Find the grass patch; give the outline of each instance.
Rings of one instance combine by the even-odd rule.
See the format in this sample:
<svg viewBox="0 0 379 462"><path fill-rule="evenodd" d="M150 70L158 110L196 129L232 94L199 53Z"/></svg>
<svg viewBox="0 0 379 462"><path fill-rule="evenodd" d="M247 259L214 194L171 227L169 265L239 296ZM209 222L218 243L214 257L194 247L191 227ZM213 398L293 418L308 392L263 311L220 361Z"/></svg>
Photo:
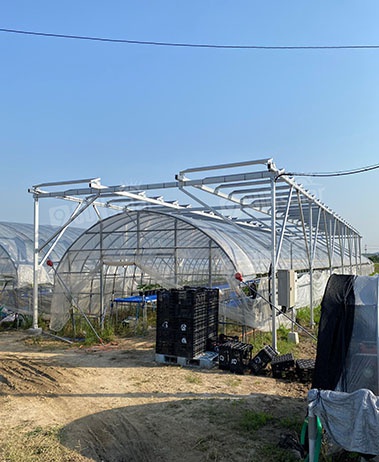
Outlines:
<svg viewBox="0 0 379 462"><path fill-rule="evenodd" d="M242 414L241 419L239 423L240 428L245 431L249 432L253 432L258 430L274 420L274 417L270 414L263 412L258 412L247 410Z"/></svg>
<svg viewBox="0 0 379 462"><path fill-rule="evenodd" d="M233 387L238 387L241 383L242 382L241 378L233 376L228 376L227 378L226 376L225 383L226 385L235 388Z"/></svg>
<svg viewBox="0 0 379 462"><path fill-rule="evenodd" d="M298 323L304 327L309 327L310 325L311 319L311 312L309 307L305 307L297 310L296 316L296 320ZM313 312L314 324L319 325L321 313L321 305L317 305L319 306L314 307Z"/></svg>
<svg viewBox="0 0 379 462"><path fill-rule="evenodd" d="M192 373L187 374L185 378L186 382L190 383L191 384L195 384L200 385L202 382L201 377L198 377L200 376L196 374L191 372Z"/></svg>
<svg viewBox="0 0 379 462"><path fill-rule="evenodd" d="M291 330L281 325L277 330L277 348L281 355L293 353L296 358L297 355L297 351L301 346L289 341L288 340L288 335ZM267 345L272 345L272 336L271 332L254 331L250 339L250 343L254 345L253 356L259 352L263 348Z"/></svg>
<svg viewBox="0 0 379 462"><path fill-rule="evenodd" d="M51 427L45 428L38 426L26 433L23 433L23 428L16 428L13 435L8 434L6 440L2 442L1 460L9 462L39 462L43 461L56 462L80 462L86 459L75 452L70 450L61 444L60 437L61 428L57 427Z"/></svg>
<svg viewBox="0 0 379 462"><path fill-rule="evenodd" d="M262 449L262 455L269 459L270 460L277 462L295 462L300 460L296 457L296 456L292 454L287 450L278 447L273 444L266 444Z"/></svg>
<svg viewBox="0 0 379 462"><path fill-rule="evenodd" d="M296 417L290 416L283 418L279 420L279 425L283 428L294 431L298 434L300 434L302 426L304 422L304 420Z"/></svg>

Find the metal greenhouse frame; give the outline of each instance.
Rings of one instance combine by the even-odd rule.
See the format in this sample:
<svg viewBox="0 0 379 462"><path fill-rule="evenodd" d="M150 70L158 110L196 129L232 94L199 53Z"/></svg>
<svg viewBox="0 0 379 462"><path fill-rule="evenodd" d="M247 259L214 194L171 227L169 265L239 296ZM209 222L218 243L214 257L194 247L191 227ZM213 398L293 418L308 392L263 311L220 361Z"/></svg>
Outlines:
<svg viewBox="0 0 379 462"><path fill-rule="evenodd" d="M42 252L55 246L65 231L82 212L91 207L95 210L98 219L102 220L102 209L114 213L140 211L159 211L179 216L220 220L237 229L241 233L246 232L254 239L259 240L259 232L255 238L253 231L265 232L270 238L266 246L270 256L270 274L275 276L285 242L293 242L294 247L303 246L310 277L310 295L311 321L313 325L313 269L327 269L331 274L337 267L341 273L360 274L362 270L361 249L361 236L358 231L329 208L283 170L279 170L270 158L249 161L185 169L176 175L175 181L164 183L108 186L102 185L99 178L43 183L29 188L34 200L34 248L33 327L38 329L38 275L40 267L47 261L48 253L41 259ZM46 241L39 244L39 201L47 198L61 199L76 203L76 207L63 226ZM271 291L273 347L276 348L277 319L275 314L277 286L276 277L271 277ZM172 191L190 203L182 205L177 199L165 200L162 193L172 195ZM325 264L321 264L316 258L320 248L325 255ZM292 256L287 258L288 269L292 268Z"/></svg>

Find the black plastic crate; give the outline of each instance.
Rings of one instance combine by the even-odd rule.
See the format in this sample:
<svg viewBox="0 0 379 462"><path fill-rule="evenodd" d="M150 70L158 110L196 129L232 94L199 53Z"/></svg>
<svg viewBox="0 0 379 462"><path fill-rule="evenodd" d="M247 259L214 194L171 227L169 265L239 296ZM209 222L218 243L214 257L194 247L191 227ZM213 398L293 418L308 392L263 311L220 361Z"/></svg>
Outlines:
<svg viewBox="0 0 379 462"><path fill-rule="evenodd" d="M315 367L315 360L313 359L299 359L297 360L296 361L296 372L298 377L300 381L305 383L310 382L312 382L313 378L313 375Z"/></svg>
<svg viewBox="0 0 379 462"><path fill-rule="evenodd" d="M172 324L168 318L162 318L159 322L159 324L157 319L156 338L156 353L163 354L173 354L174 350L174 332Z"/></svg>
<svg viewBox="0 0 379 462"><path fill-rule="evenodd" d="M161 291L157 293L157 310L156 308L157 316L157 321L161 320L161 318L166 318L170 319L171 318L175 315L175 311L174 308L171 303L171 296L169 291Z"/></svg>
<svg viewBox="0 0 379 462"><path fill-rule="evenodd" d="M246 370L251 360L253 347L251 344L249 344L238 342L232 342L230 352L230 371L239 374L243 374Z"/></svg>
<svg viewBox="0 0 379 462"><path fill-rule="evenodd" d="M166 319L165 319L158 324L157 323L156 332L156 339L157 341L162 340L167 341L172 340L173 342L174 338L174 330L172 325L170 321Z"/></svg>
<svg viewBox="0 0 379 462"><path fill-rule="evenodd" d="M218 345L219 358L219 369L225 370L229 370L235 373L243 374L247 368L250 362L252 353L253 346L251 344L247 344L233 340L222 343Z"/></svg>
<svg viewBox="0 0 379 462"><path fill-rule="evenodd" d="M294 354L290 353L288 354L276 356L272 359L271 363L272 373L273 377L278 378L293 378L295 371L295 360L293 355Z"/></svg>
<svg viewBox="0 0 379 462"><path fill-rule="evenodd" d="M192 343L197 342L195 343L203 342L206 346L207 340L206 331L204 330L194 332L192 331L181 331L179 330L175 332L174 337L174 341L177 343Z"/></svg>
<svg viewBox="0 0 379 462"><path fill-rule="evenodd" d="M172 355L176 354L175 353L175 347L174 342L170 341L161 340L157 340L156 345L156 350L155 350L157 354Z"/></svg>
<svg viewBox="0 0 379 462"><path fill-rule="evenodd" d="M229 370L230 368L231 350L231 346L232 342L228 341L219 345L219 369L225 370Z"/></svg>
<svg viewBox="0 0 379 462"><path fill-rule="evenodd" d="M199 313L203 310L206 314L207 308L207 304L206 295L204 289L200 288L189 288L185 289L171 289L170 293L171 295L171 305L172 309L175 313L175 316L187 316L189 317Z"/></svg>
<svg viewBox="0 0 379 462"><path fill-rule="evenodd" d="M176 340L174 347L174 354L180 357L188 358L192 358L205 352L206 347L206 343L203 339L194 341L190 341L184 336Z"/></svg>
<svg viewBox="0 0 379 462"><path fill-rule="evenodd" d="M252 373L257 374L261 373L267 366L277 354L275 350L269 345L267 345L259 351L253 358L250 362L249 366Z"/></svg>

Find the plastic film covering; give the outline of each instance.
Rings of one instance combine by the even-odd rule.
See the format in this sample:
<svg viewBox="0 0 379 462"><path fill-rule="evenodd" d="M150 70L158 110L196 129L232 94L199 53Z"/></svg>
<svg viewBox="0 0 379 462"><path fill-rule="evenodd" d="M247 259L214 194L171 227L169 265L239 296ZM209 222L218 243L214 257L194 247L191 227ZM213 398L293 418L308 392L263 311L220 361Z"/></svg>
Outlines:
<svg viewBox="0 0 379 462"><path fill-rule="evenodd" d="M33 278L34 233L34 227L30 224L0 222L0 277L6 275L10 274L15 277L15 286L22 287L32 284ZM62 256L71 243L84 231L76 228L69 228L58 242L50 254L50 258L54 261L59 261ZM48 225L41 225L39 228L39 239L40 243L47 241L58 228ZM47 268L42 268L39 273L41 283L52 283L53 279Z"/></svg>
<svg viewBox="0 0 379 462"><path fill-rule="evenodd" d="M328 282L323 300L313 384L308 396L309 411L320 418L323 426L334 444L348 451L374 455L379 455L379 368L378 363L379 351L378 316L379 276L332 275Z"/></svg>
<svg viewBox="0 0 379 462"><path fill-rule="evenodd" d="M268 274L271 262L271 233L260 227L234 223L199 213L180 214L148 210L123 212L99 222L83 233L67 250L58 267L52 304L50 329L58 332L68 320L71 306L79 306L86 314L96 316L105 314L114 298L134 295L142 288L157 283L164 288L191 286L219 287L221 291L220 313L237 322L253 327L270 329L271 308L267 301L269 294ZM283 237L278 268L292 268L303 273L309 265L305 246L299 241ZM235 271L242 272L245 281L257 280L262 297L248 297L234 278ZM307 306L309 299L309 277L304 273L298 279L299 294L297 306ZM315 271L313 278L314 300L321 299L327 278L324 271ZM314 252L314 267L327 268L330 263L325 248L321 245L317 245ZM333 263L338 266L340 260L336 251Z"/></svg>
<svg viewBox="0 0 379 462"><path fill-rule="evenodd" d="M355 302L354 311L354 317L350 340L343 369L340 380L336 388L338 390L350 393L361 388L366 388L371 390L375 395L379 395L379 372L378 361L379 343L378 324L379 320L378 305L378 298L379 276L375 276L367 277L359 276L354 279L354 298Z"/></svg>
<svg viewBox="0 0 379 462"><path fill-rule="evenodd" d="M309 408L312 413L320 418L323 427L334 444L345 449L347 451L370 455L375 455L379 454L379 398L367 389L360 389L352 393L348 393L335 391L311 389L308 393Z"/></svg>
<svg viewBox="0 0 379 462"><path fill-rule="evenodd" d="M34 232L34 226L30 224L0 222L0 262L1 304L14 308L30 311L31 307L33 276ZM42 266L38 273L40 287L39 294L39 307L41 312L49 311L53 284L54 280L52 272L47 266ZM69 246L84 230L76 228L67 229L48 256L55 262L59 261L65 251ZM39 240L40 244L47 241L58 228L52 226L42 225L39 228ZM49 252L49 245L47 249L41 253L41 258Z"/></svg>

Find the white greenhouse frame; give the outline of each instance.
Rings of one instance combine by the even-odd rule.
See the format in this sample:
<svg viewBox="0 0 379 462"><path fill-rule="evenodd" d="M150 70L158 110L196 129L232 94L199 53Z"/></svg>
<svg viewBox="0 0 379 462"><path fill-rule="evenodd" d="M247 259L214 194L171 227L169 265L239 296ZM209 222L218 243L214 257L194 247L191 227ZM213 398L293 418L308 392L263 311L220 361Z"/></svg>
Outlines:
<svg viewBox="0 0 379 462"><path fill-rule="evenodd" d="M38 329L38 278L39 270L49 256L46 247L52 249L66 230L86 208L92 207L101 221L103 209L115 213L140 210L163 211L195 217L216 217L241 229L259 229L269 231L271 238L271 274L276 275L284 239L301 240L305 248L310 278L310 292L311 324L313 324L313 271L315 267L316 248L323 247L328 263L323 269L328 269L331 274L336 267L336 259L341 273L360 274L362 270L361 247L361 236L357 230L333 211L284 171L277 168L272 159L267 158L257 160L185 169L177 174L175 181L164 183L108 186L102 185L99 178L44 183L33 186L29 190L34 199L34 262L33 285L33 327ZM40 200L49 198L60 199L76 203L76 207L65 223L46 241L40 244L39 239L39 208ZM272 325L273 347L276 348L276 340L277 320L275 315L277 286L276 277L271 278ZM163 199L162 192L170 190L190 200L190 205L181 205L177 200L171 201ZM207 176L210 172L219 174Z"/></svg>

